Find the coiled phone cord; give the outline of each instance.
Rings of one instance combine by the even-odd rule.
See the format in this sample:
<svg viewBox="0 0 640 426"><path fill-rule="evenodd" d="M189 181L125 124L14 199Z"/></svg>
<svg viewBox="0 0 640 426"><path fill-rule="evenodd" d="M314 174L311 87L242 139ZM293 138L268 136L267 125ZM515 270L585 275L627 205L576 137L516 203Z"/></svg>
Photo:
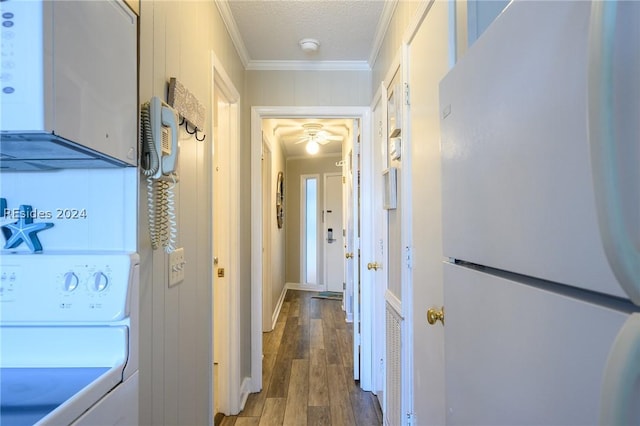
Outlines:
<svg viewBox="0 0 640 426"><path fill-rule="evenodd" d="M175 249L177 230L177 224L175 210L175 195L174 190L176 183L175 174L171 173L172 183L164 182L164 188L166 199L166 221L163 222L167 224L168 230L167 238L164 242L165 253L172 253Z"/></svg>

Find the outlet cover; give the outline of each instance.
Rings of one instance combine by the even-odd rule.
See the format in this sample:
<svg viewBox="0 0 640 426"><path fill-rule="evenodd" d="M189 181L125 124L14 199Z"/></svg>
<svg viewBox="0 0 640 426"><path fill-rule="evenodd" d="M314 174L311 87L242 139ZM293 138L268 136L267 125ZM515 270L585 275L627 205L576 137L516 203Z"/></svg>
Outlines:
<svg viewBox="0 0 640 426"><path fill-rule="evenodd" d="M184 279L184 272L186 263L184 253L184 248L178 248L169 254L169 282L168 286L172 287L181 283Z"/></svg>

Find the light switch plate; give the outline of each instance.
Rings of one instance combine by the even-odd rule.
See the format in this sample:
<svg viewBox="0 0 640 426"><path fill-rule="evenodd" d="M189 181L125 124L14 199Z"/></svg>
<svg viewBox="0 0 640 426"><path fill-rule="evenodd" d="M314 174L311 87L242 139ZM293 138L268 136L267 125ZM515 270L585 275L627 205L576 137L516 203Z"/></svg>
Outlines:
<svg viewBox="0 0 640 426"><path fill-rule="evenodd" d="M169 254L169 282L168 286L172 287L180 283L184 280L184 271L186 263L184 253L184 248L178 248Z"/></svg>

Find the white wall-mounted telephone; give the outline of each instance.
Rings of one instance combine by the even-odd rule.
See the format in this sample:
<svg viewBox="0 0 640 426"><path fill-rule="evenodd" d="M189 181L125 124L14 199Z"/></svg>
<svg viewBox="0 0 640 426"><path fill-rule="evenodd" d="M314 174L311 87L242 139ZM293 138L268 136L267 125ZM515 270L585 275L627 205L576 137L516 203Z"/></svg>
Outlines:
<svg viewBox="0 0 640 426"><path fill-rule="evenodd" d="M142 105L141 112L141 128L142 150L141 165L143 174L147 177L147 197L149 228L152 248L157 249L161 244L167 253L175 251L175 242L177 231L176 227L174 203L174 189L178 179L176 171L179 150L178 137L178 124L177 113L167 104L157 97L152 97L150 101Z"/></svg>

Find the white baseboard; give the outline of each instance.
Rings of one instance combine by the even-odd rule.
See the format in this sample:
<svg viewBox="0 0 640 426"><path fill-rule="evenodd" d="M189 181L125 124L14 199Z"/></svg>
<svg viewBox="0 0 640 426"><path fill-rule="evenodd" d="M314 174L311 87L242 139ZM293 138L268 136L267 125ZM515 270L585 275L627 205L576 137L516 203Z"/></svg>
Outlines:
<svg viewBox="0 0 640 426"><path fill-rule="evenodd" d="M251 392L251 378L247 377L245 377L242 382L240 390L240 411L244 410L245 405L248 397Z"/></svg>
<svg viewBox="0 0 640 426"><path fill-rule="evenodd" d="M285 286L286 289L296 290L309 291L318 292L322 291L326 291L326 286L324 285L310 284L290 283L286 283Z"/></svg>
<svg viewBox="0 0 640 426"><path fill-rule="evenodd" d="M283 288L278 300L276 307L272 315L272 331L275 327L286 295L287 288L287 285L286 284Z"/></svg>

